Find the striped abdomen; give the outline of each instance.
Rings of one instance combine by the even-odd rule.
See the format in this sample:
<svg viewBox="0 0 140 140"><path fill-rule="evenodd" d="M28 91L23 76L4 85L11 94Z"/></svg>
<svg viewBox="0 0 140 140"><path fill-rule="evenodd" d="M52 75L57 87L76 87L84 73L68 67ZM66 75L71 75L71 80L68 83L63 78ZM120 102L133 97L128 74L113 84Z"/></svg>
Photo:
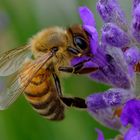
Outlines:
<svg viewBox="0 0 140 140"><path fill-rule="evenodd" d="M36 111L41 115L46 118L52 120L62 120L64 117L64 105L61 101L58 95L52 79L52 75L51 75L50 71L44 69L40 69L39 71L34 77L30 83L25 90L25 96L26 98L30 103L33 107L35 111Z"/></svg>

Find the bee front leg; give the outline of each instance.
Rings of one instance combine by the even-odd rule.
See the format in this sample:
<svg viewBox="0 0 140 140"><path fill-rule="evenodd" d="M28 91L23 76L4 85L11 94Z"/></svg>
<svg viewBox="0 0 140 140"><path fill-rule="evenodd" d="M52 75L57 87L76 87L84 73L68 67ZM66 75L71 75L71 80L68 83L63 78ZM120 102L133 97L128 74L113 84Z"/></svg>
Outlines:
<svg viewBox="0 0 140 140"><path fill-rule="evenodd" d="M82 69L83 65L83 63L78 63L78 64L72 67L59 67L59 71L70 73L75 73L75 74L79 72L77 71L80 71Z"/></svg>
<svg viewBox="0 0 140 140"><path fill-rule="evenodd" d="M72 67L59 67L59 71L70 73L79 74L87 74L95 71L99 69L100 68L94 67L84 67L84 63L86 62L81 62L77 64Z"/></svg>

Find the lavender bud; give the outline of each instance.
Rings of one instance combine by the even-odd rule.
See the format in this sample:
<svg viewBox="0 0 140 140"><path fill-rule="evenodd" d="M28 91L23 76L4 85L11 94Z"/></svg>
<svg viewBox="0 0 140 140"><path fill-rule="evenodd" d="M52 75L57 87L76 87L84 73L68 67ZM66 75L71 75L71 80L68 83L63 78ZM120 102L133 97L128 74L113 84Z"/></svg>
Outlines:
<svg viewBox="0 0 140 140"><path fill-rule="evenodd" d="M125 54L126 62L127 60L128 64L133 65L137 64L139 62L140 58L140 50L139 49L135 47L130 47L132 48L127 49L124 54Z"/></svg>
<svg viewBox="0 0 140 140"><path fill-rule="evenodd" d="M104 22L111 22L115 23L125 29L126 27L126 23L125 16L119 5L116 0L99 0L97 3L97 10L99 13L101 17Z"/></svg>
<svg viewBox="0 0 140 140"><path fill-rule="evenodd" d="M126 46L127 45L129 45L130 41L128 35L121 29L116 25L112 23L108 23L103 27L102 32L102 38L103 42L104 42L112 46L119 47L117 48L122 48Z"/></svg>
<svg viewBox="0 0 140 140"><path fill-rule="evenodd" d="M139 43L140 41L140 4L138 4L134 11L133 15L132 26L132 33L135 38Z"/></svg>
<svg viewBox="0 0 140 140"><path fill-rule="evenodd" d="M111 89L110 89L102 93L96 93L95 95L95 93L87 97L86 102L87 105L89 110L95 111L96 110L105 108L110 107L111 107L123 104L125 102L129 99L133 97L133 93L132 95L131 91L120 88L113 88Z"/></svg>
<svg viewBox="0 0 140 140"><path fill-rule="evenodd" d="M87 103L89 109L98 110L98 109L107 108L105 107L120 105L122 101L122 95L121 95L125 90L123 92L121 91L120 93L120 89L111 89L103 93L93 94L89 96L88 96L87 100L86 104Z"/></svg>
<svg viewBox="0 0 140 140"><path fill-rule="evenodd" d="M114 116L114 111L115 107L121 106L123 104L127 101L132 98L133 94L132 95L131 91L122 89L120 88L112 88L114 89L110 89L102 93L99 93L93 94L87 97L86 102L88 110L94 118L101 122L102 123L106 126L110 127L111 128L119 130L122 126L120 120L117 116ZM113 119L110 119L111 118Z"/></svg>

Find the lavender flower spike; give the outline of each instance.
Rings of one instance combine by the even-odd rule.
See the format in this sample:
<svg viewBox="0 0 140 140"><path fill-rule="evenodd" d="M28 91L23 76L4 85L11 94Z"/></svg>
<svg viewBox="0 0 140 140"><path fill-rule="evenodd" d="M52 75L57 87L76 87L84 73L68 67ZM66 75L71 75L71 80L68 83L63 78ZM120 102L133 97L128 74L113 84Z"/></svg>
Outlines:
<svg viewBox="0 0 140 140"><path fill-rule="evenodd" d="M127 34L120 28L116 25L112 23L109 23L105 24L105 25L102 30L102 40L103 42L108 44L108 45L117 47L121 48L125 47L130 44L130 40Z"/></svg>
<svg viewBox="0 0 140 140"><path fill-rule="evenodd" d="M140 43L140 0L133 0L133 20L131 24L131 30L129 27L125 18L124 14L116 0L98 0L97 5L97 9L103 20L105 24L102 30L102 38L101 43L98 37L98 33L95 27L95 21L91 11L87 7L83 7L79 10L80 16L83 22L83 28L88 34L90 41L90 49L87 55L81 56L75 59L74 63L80 62L84 59L89 60L89 62L85 62L83 68L91 68L98 67L98 70L93 72L89 73L89 76L96 81L105 83L113 87L113 88L101 93L96 93L89 95L86 99L87 109L90 114L98 121L104 125L110 128L118 130L124 135L124 132L126 132L125 136L119 137L115 139L119 139L124 138L124 140L140 140L140 101L133 98L137 98L136 92L137 90L137 85L139 86L139 83L137 84L135 78L137 79L137 74L139 71L140 51L137 47ZM99 137L99 140L105 139L103 137ZM134 72L137 65L137 73ZM129 123L130 128L126 128ZM127 129L129 131L123 131ZM121 115L121 120L119 119Z"/></svg>
<svg viewBox="0 0 140 140"><path fill-rule="evenodd" d="M134 10L132 24L132 33L136 40L140 43L140 4L138 4L136 8Z"/></svg>
<svg viewBox="0 0 140 140"><path fill-rule="evenodd" d="M115 23L123 28L123 29L126 28L127 24L126 25L126 20L124 14L116 0L99 0L97 3L97 10L99 13L101 17L104 22L111 22Z"/></svg>
<svg viewBox="0 0 140 140"><path fill-rule="evenodd" d="M93 94L87 97L86 102L88 109L88 110L91 114L93 117L106 126L107 126L114 129L121 129L122 126L119 118L117 117L119 116L114 116L114 112L117 107L121 107L120 106L131 98L133 98L133 94L128 90L126 90L118 88L113 88L115 89L110 89L102 93L99 93ZM111 118L113 119L110 119Z"/></svg>

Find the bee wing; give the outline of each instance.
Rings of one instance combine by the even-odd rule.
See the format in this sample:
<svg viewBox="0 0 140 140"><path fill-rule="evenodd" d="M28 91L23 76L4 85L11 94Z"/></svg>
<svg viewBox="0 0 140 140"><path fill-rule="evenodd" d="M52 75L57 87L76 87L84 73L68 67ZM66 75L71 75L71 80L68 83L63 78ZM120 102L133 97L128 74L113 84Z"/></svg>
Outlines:
<svg viewBox="0 0 140 140"><path fill-rule="evenodd" d="M15 79L13 83L11 83L11 86L7 89L4 91L0 93L0 110L3 110L9 107L17 98L25 89L28 86L32 79L39 70L41 68L42 68L53 55L51 52L49 52L45 54L41 57L31 63L28 67L23 73L24 77L20 77L20 72L19 74ZM22 82L22 84L19 83ZM26 74L29 73L31 74Z"/></svg>
<svg viewBox="0 0 140 140"><path fill-rule="evenodd" d="M15 80L11 85L10 87L6 89L1 92L0 93L0 110L4 110L5 109L13 103L17 98L20 94L19 90L20 91L21 90L20 87L19 83L17 79L15 79Z"/></svg>
<svg viewBox="0 0 140 140"><path fill-rule="evenodd" d="M25 46L25 47L18 48L8 51L4 53L0 54L0 76L7 76L12 74L16 72L21 66L26 57L29 55L29 46Z"/></svg>

